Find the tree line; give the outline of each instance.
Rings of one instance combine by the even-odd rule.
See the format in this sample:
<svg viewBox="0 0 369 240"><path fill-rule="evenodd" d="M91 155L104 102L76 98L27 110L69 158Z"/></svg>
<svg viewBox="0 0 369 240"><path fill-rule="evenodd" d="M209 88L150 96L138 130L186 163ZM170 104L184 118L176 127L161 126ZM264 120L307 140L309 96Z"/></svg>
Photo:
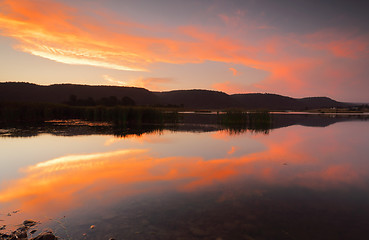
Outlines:
<svg viewBox="0 0 369 240"><path fill-rule="evenodd" d="M65 104L73 106L100 106L98 105L111 107L116 106L135 106L136 102L131 98L127 96L125 96L120 99L119 99L115 96L105 97L95 100L94 98L90 97L83 99L85 98L78 98L75 94L74 96L73 94L69 96L69 100L65 102Z"/></svg>

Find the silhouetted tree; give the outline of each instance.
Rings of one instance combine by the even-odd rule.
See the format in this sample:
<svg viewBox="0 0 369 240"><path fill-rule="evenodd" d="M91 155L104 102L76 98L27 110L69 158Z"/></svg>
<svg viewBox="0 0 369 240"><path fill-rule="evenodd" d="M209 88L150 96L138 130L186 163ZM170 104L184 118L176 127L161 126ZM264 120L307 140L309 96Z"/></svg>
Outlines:
<svg viewBox="0 0 369 240"><path fill-rule="evenodd" d="M69 97L69 101L67 103L71 105L76 105L77 103L77 96L73 94L72 93Z"/></svg>
<svg viewBox="0 0 369 240"><path fill-rule="evenodd" d="M120 104L124 106L134 106L136 105L135 101L131 98L126 96L122 98Z"/></svg>
<svg viewBox="0 0 369 240"><path fill-rule="evenodd" d="M113 96L109 96L111 97L104 97L97 101L97 102L99 105L108 106L114 106L118 105L119 102L118 101L117 97Z"/></svg>
<svg viewBox="0 0 369 240"><path fill-rule="evenodd" d="M91 97L88 97L86 101L86 106L95 106L96 104L95 100Z"/></svg>

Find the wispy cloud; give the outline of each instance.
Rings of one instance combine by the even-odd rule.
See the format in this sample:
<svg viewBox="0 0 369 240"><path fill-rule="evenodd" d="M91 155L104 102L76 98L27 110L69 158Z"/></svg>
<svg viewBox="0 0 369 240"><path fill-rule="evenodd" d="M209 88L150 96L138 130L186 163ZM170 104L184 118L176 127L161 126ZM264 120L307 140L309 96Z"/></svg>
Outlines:
<svg viewBox="0 0 369 240"><path fill-rule="evenodd" d="M1 34L19 40L16 48L22 51L63 63L89 65L121 70L143 71L148 69L149 64L160 62L165 63L198 63L208 60L224 62L240 62L251 65L255 65L256 61L245 54L246 48L227 37L221 37L215 33L204 31L194 26L183 26L176 28L164 30L163 36L168 35L177 37L156 37L157 32L150 28L141 28L143 34L135 34L128 28L137 26L129 22L125 28L111 27L113 25L118 27L118 21L110 20L109 27L98 22L91 17L85 16L76 9L53 1L41 1L21 0L17 1L1 0L0 24ZM120 26L125 24L120 22Z"/></svg>
<svg viewBox="0 0 369 240"><path fill-rule="evenodd" d="M301 42L303 46L317 50L324 50L329 52L336 57L356 59L363 55L367 55L369 50L369 43L368 41L369 35L358 35L354 32L338 32L331 29L327 29L329 30L323 30L310 34L305 35L304 38L305 41Z"/></svg>
<svg viewBox="0 0 369 240"><path fill-rule="evenodd" d="M135 78L129 78L125 80L124 81L111 76L106 74L102 76L104 80L115 85L126 86L136 87L140 87L155 91L160 91L166 89L166 85L174 82L175 81L171 78L148 77L147 78L143 77Z"/></svg>
<svg viewBox="0 0 369 240"><path fill-rule="evenodd" d="M149 78L139 78L131 82L131 86L142 87L150 90L159 91L165 89L165 85L169 83L172 83L174 80L170 78L160 78L153 77Z"/></svg>
<svg viewBox="0 0 369 240"><path fill-rule="evenodd" d="M114 83L116 85L120 85L124 86L122 85L127 85L127 83L120 80L118 80L108 75L103 75L102 78L111 83Z"/></svg>
<svg viewBox="0 0 369 240"><path fill-rule="evenodd" d="M230 68L228 69L232 72L233 76L237 76L238 75L238 71L234 68Z"/></svg>
<svg viewBox="0 0 369 240"><path fill-rule="evenodd" d="M248 91L249 89L248 85L246 84L244 84L234 83L230 81L226 81L224 82L214 83L212 86L212 88L217 89L215 90L226 92L231 94L236 93L243 93Z"/></svg>

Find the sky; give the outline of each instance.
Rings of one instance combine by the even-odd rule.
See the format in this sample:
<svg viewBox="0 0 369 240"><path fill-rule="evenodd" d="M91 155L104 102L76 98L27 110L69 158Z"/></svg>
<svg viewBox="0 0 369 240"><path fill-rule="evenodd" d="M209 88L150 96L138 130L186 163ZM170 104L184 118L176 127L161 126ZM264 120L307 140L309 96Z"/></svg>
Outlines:
<svg viewBox="0 0 369 240"><path fill-rule="evenodd" d="M369 26L368 1L268 0L72 0L0 0L0 82L14 81L29 82L44 85L65 83L143 87L153 91L165 91L179 89L206 89L223 91L229 94L254 92L273 93L294 97L327 96L340 101L369 103Z"/></svg>

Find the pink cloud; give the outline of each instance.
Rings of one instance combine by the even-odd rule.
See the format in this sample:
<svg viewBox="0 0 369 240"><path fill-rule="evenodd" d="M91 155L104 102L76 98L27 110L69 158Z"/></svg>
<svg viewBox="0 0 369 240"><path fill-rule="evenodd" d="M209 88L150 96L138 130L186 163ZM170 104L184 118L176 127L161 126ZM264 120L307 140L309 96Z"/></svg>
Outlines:
<svg viewBox="0 0 369 240"><path fill-rule="evenodd" d="M238 75L238 71L234 68L230 68L228 69L232 72L233 76L237 76Z"/></svg>
<svg viewBox="0 0 369 240"><path fill-rule="evenodd" d="M369 35L358 36L354 33L350 32L346 32L331 30L323 30L304 36L303 42L301 42L302 45L316 50L324 50L329 52L337 57L346 58L356 59L359 57L369 53L369 45L368 38L369 40Z"/></svg>
<svg viewBox="0 0 369 240"><path fill-rule="evenodd" d="M222 13L218 14L219 19L227 25L229 26L236 27L242 25L243 25L243 20L245 16L245 11L239 9L230 14Z"/></svg>
<svg viewBox="0 0 369 240"><path fill-rule="evenodd" d="M237 147L233 146L231 148L227 153L227 154L231 155L235 153L237 149Z"/></svg>
<svg viewBox="0 0 369 240"><path fill-rule="evenodd" d="M243 85L242 84L234 83L230 81L224 81L226 82L214 83L212 86L213 89L220 91L226 92L230 94L237 93L245 92L247 88Z"/></svg>
<svg viewBox="0 0 369 240"><path fill-rule="evenodd" d="M137 79L130 83L131 86L143 87L144 88L155 91L160 91L165 89L165 85L169 83L172 83L174 80L170 78L158 78L153 77L149 78L141 78Z"/></svg>

